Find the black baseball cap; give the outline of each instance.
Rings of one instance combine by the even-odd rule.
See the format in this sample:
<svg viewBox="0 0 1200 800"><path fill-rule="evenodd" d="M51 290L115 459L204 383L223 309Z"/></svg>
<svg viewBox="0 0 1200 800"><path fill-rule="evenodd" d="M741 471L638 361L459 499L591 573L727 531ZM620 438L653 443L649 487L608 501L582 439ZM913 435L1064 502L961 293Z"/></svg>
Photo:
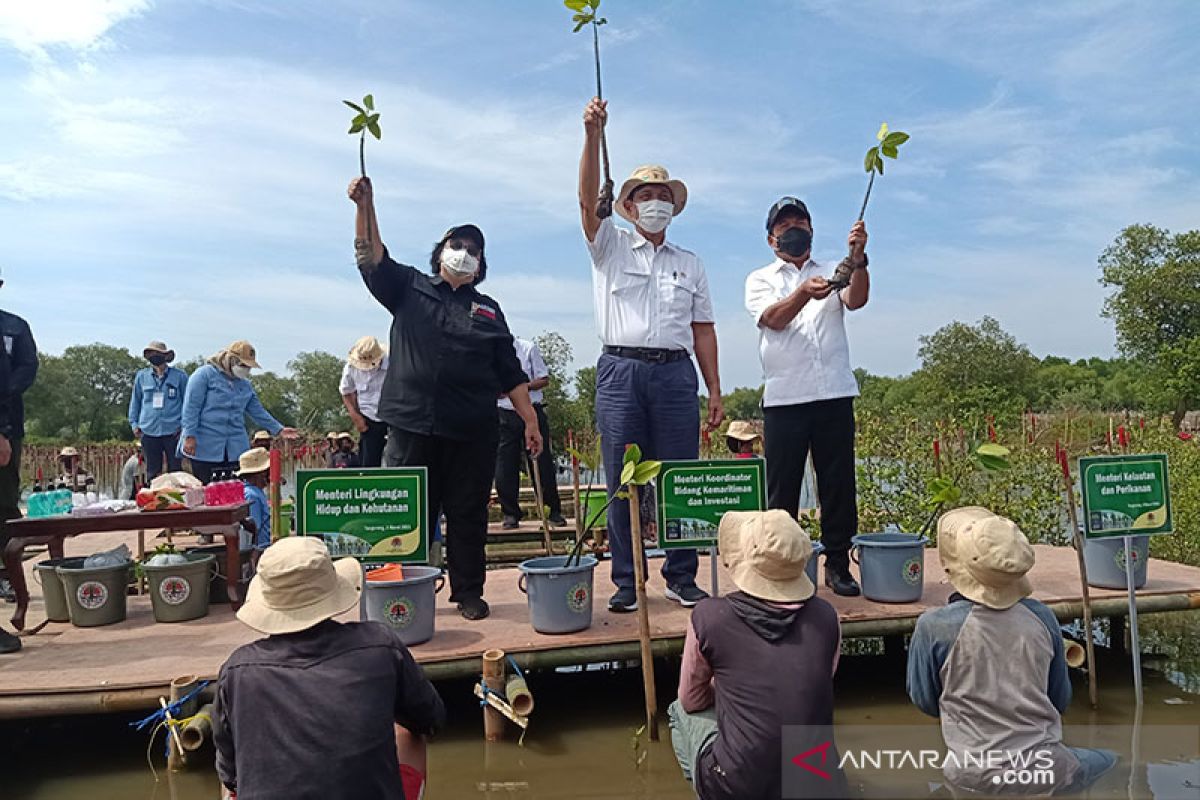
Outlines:
<svg viewBox="0 0 1200 800"><path fill-rule="evenodd" d="M811 224L812 220L811 216L804 202L795 197L789 196L784 196L775 203L769 210L766 222L766 230L770 233L777 219L784 211L793 210L798 213Z"/></svg>
<svg viewBox="0 0 1200 800"><path fill-rule="evenodd" d="M462 237L471 238L478 242L481 252L485 246L485 241L484 236L480 228L473 224L462 224L450 228L443 236L439 244L443 245L452 238L458 238Z"/></svg>

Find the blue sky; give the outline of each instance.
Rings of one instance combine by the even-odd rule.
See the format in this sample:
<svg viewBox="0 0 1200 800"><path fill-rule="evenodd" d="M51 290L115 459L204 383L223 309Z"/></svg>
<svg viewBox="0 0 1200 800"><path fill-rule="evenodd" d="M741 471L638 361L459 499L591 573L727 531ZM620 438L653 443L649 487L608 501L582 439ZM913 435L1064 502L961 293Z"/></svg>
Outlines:
<svg viewBox="0 0 1200 800"><path fill-rule="evenodd" d="M5 278L0 305L28 318L43 351L98 340L139 350L150 338L164 338L183 356L210 353L231 339L249 338L267 367L280 370L296 352L321 349L341 354L365 332L385 337L389 318L360 285L351 257L352 209L343 192L358 166L342 100L373 92L382 113L383 142L368 141L367 165L376 183L383 238L397 258L423 264L432 241L453 222L477 221L489 236L489 292L500 301L518 335L556 329L569 338L580 366L597 356L588 264L576 214L575 185L583 105L592 92L589 41L570 33L569 14L557 0L41 0L0 4L0 262ZM1200 227L1200 156L1192 138L1200 128L1200 6L1193 1L986 2L982 0L759 0L744 3L605 0L602 42L614 173L622 177L639 164L659 161L690 185L690 204L668 235L704 258L714 293L725 389L760 382L754 327L742 308L743 277L772 258L764 242L764 211L782 192L803 196L815 216L817 258L839 259L865 187L862 158L881 120L913 136L877 186L868 213L874 296L849 324L854 362L876 373L899 374L916 367L917 338L951 321L993 316L1038 354L1110 355L1112 328L1102 317L1096 257L1125 225L1141 221L1176 230Z"/></svg>

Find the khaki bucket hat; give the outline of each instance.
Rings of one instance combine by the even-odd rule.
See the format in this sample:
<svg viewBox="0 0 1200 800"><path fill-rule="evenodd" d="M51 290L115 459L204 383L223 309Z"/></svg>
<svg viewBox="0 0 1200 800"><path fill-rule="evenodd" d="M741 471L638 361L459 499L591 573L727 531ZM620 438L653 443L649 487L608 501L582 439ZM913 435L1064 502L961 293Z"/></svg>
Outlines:
<svg viewBox="0 0 1200 800"><path fill-rule="evenodd" d="M262 440L272 440L273 438L269 432L265 430L260 430L255 432L253 436L251 441L254 442Z"/></svg>
<svg viewBox="0 0 1200 800"><path fill-rule="evenodd" d="M155 340L148 343L143 352L143 356L146 357L153 353L161 354L165 356L168 363L174 360L176 355L174 351L168 348L164 342Z"/></svg>
<svg viewBox="0 0 1200 800"><path fill-rule="evenodd" d="M624 202L638 187L648 184L665 185L671 190L674 206L673 216L680 214L686 205L688 195L686 185L678 179L671 179L666 168L658 165L644 165L635 169L631 176L622 184L615 203L615 210L628 221L635 222L624 207Z"/></svg>
<svg viewBox="0 0 1200 800"><path fill-rule="evenodd" d="M1034 552L1025 535L1015 523L984 508L975 506L952 510L941 517L938 524L938 547L940 560L951 584L964 597L993 609L1004 610L1016 604L1019 600L1032 594L1032 587L1026 575L1036 562Z"/></svg>
<svg viewBox="0 0 1200 800"><path fill-rule="evenodd" d="M740 441L753 441L761 439L761 434L756 430L751 422L740 420L731 421L725 435Z"/></svg>
<svg viewBox="0 0 1200 800"><path fill-rule="evenodd" d="M351 609L359 602L362 586L362 568L355 559L349 557L333 562L324 543L316 537L292 536L280 540L268 548L259 560L257 571L248 588L246 602L237 613L238 619L252 628L266 634L284 634L305 630Z"/></svg>
<svg viewBox="0 0 1200 800"><path fill-rule="evenodd" d="M781 509L767 511L729 512L724 515L719 526L718 543L722 562L730 570L732 582L742 591L759 599L787 603L805 601L815 594L815 586L804 572L813 552L811 541L795 519Z"/></svg>
<svg viewBox="0 0 1200 800"><path fill-rule="evenodd" d="M239 469L236 474L239 476L243 476L260 473L270 468L270 454L267 449L260 447L255 447L242 454L239 458Z"/></svg>
<svg viewBox="0 0 1200 800"><path fill-rule="evenodd" d="M361 370L369 371L378 368L387 352L375 336L364 336L355 342L348 354L348 360L351 366Z"/></svg>
<svg viewBox="0 0 1200 800"><path fill-rule="evenodd" d="M60 458L65 457L74 457L79 455L77 448L70 446L65 446L60 450L59 455Z"/></svg>
<svg viewBox="0 0 1200 800"><path fill-rule="evenodd" d="M247 341L243 340L239 340L232 343L226 347L226 351L232 353L240 360L243 365L257 369L261 369L260 365L256 360L256 349Z"/></svg>

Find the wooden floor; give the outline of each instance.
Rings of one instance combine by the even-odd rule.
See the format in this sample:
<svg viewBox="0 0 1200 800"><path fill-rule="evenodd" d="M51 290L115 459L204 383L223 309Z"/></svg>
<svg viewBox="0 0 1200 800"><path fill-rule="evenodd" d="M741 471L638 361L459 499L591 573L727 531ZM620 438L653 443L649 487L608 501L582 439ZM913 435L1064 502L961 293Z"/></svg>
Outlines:
<svg viewBox="0 0 1200 800"><path fill-rule="evenodd" d="M89 713L157 706L156 699L172 679L186 674L212 678L232 650L256 637L223 605L215 605L207 617L187 623L155 624L147 597L129 597L129 618L120 624L96 628L76 628L67 623L51 623L36 635L23 637L23 652L0 658L0 717L23 717L70 713ZM555 636L536 634L529 625L525 596L517 589L517 569L506 568L489 571L486 593L493 615L480 622L465 622L447 600L448 591L439 595L435 638L412 651L433 679L479 674L479 653L488 648L503 648L525 666L544 667L637 657L636 614L613 615L604 608L611 589L607 561L596 570L593 627L577 634ZM934 551L927 551L925 590L921 602L903 605L881 604L861 598L837 598L822 587L818 595L832 602L839 612L845 637L905 633L924 609L944 603L950 591ZM1079 615L1080 591L1074 550L1037 546L1037 563L1031 575L1036 597L1050 605L1065 620ZM1152 560L1148 584L1139 593L1139 610L1146 612L1200 607L1200 569ZM656 654L669 655L680 651L689 612L664 599L659 561L652 561L649 608ZM92 552L129 540L130 534L104 534L67 541L67 555ZM1092 599L1098 617L1124 614L1125 592L1093 588ZM44 618L39 588L31 581L34 598L28 613L31 627ZM699 582L707 589L709 570L707 557L702 557ZM723 591L733 590L726 576L721 577ZM0 613L10 614L13 606L0 604Z"/></svg>

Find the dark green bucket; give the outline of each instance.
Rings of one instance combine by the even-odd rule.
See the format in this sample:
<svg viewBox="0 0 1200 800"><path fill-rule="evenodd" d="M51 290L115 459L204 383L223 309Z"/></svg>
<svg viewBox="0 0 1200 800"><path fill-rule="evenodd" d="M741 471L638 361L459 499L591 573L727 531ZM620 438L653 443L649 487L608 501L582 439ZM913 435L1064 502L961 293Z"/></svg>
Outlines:
<svg viewBox="0 0 1200 800"><path fill-rule="evenodd" d="M127 590L133 565L131 561L121 565L89 568L73 568L58 566L56 572L62 582L72 624L78 627L92 627L113 624L125 620L127 609Z"/></svg>
<svg viewBox="0 0 1200 800"><path fill-rule="evenodd" d="M209 606L209 590L211 574L215 560L213 555L201 553L186 553L182 556L188 560L184 564L143 565L143 570L147 578L155 619L159 622L178 622L196 619L207 615Z"/></svg>
<svg viewBox="0 0 1200 800"><path fill-rule="evenodd" d="M83 567L84 557L67 558L46 560L34 565L35 575L42 588L45 610L48 620L55 622L70 622L70 613L64 589L63 584L56 571L58 566L65 566L75 568Z"/></svg>

